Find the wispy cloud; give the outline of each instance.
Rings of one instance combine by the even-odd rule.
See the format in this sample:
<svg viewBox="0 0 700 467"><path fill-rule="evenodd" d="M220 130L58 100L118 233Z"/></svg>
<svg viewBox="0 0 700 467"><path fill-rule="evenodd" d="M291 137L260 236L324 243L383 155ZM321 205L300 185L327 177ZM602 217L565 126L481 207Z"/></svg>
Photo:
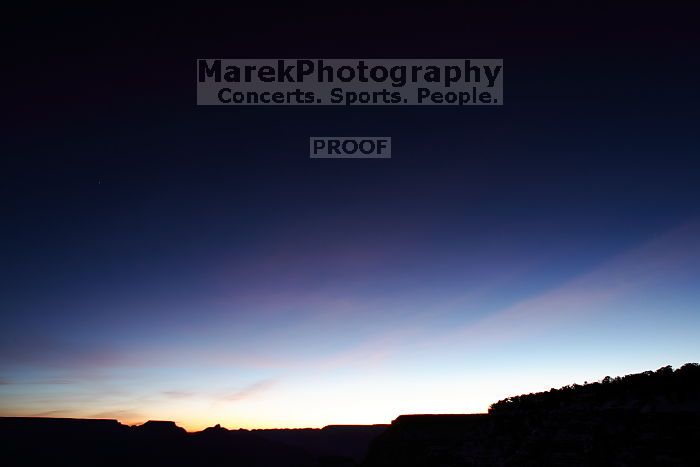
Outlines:
<svg viewBox="0 0 700 467"><path fill-rule="evenodd" d="M222 399L229 401L238 401L255 397L261 393L266 391L276 384L276 379L264 379L249 385L235 392L223 396Z"/></svg>
<svg viewBox="0 0 700 467"><path fill-rule="evenodd" d="M61 385L72 384L76 381L70 379L54 378L49 379L31 380L24 381L20 380L0 380L0 385L11 385L9 384L16 385Z"/></svg>
<svg viewBox="0 0 700 467"><path fill-rule="evenodd" d="M700 222L693 221L671 230L649 241L622 252L595 268L558 287L521 301L462 328L449 335L462 339L466 338L477 342L486 339L490 341L506 339L546 329L571 319L588 316L616 298L654 286L661 280L678 275L698 272L689 271L687 267L697 265L700 261Z"/></svg>
<svg viewBox="0 0 700 467"><path fill-rule="evenodd" d="M596 267L556 287L525 299L461 326L457 325L450 329L431 328L431 318L459 306L470 307L468 301L458 300L445 306L437 302L431 310L416 314L388 333L366 340L355 347L308 363L313 366L332 367L381 362L410 344L414 348L420 347L424 350L438 346L470 346L503 342L530 336L573 321L587 318L616 300L632 293L639 293L672 277L699 273L697 266L700 262L700 221L692 221L665 232L652 239L620 252ZM473 315L465 314L466 319Z"/></svg>
<svg viewBox="0 0 700 467"><path fill-rule="evenodd" d="M89 415L88 419L89 418L97 418L116 419L122 422L127 423L131 422L144 420L146 418L143 414L138 411L134 409L117 409L115 410L109 410L103 411Z"/></svg>
<svg viewBox="0 0 700 467"><path fill-rule="evenodd" d="M130 358L122 352L105 345L90 344L81 342L64 341L41 335L35 335L28 339L18 342L0 341L0 364L7 366L11 365L34 366L48 366L57 369L76 371L88 371L108 367L135 363L134 359Z"/></svg>
<svg viewBox="0 0 700 467"><path fill-rule="evenodd" d="M76 411L68 409L61 409L57 410L53 410L41 412L30 414L31 417L76 417Z"/></svg>
<svg viewBox="0 0 700 467"><path fill-rule="evenodd" d="M167 391L163 391L162 394L170 398L179 399L183 399L188 398L194 396L194 392L185 391L173 390L169 390Z"/></svg>

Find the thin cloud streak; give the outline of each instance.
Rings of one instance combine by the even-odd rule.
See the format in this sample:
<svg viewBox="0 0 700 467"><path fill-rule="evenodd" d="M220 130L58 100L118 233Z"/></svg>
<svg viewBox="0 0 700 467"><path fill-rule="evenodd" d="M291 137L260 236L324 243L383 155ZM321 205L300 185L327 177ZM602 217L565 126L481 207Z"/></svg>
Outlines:
<svg viewBox="0 0 700 467"><path fill-rule="evenodd" d="M693 273L687 269L700 263L700 221L693 220L669 230L653 239L621 252L597 267L576 277L560 286L514 304L468 324L441 333L437 330L427 330L432 318L445 313L445 307L437 303L432 310L417 314L411 319L405 320L402 326L393 330L391 339L386 336L367 340L356 347L319 361L321 367L348 366L365 363L367 354L380 355L382 360L387 360L408 345L425 350L438 346L467 348L477 346L504 343L542 333L570 322L590 317L613 301L631 293L642 291L671 276Z"/></svg>
<svg viewBox="0 0 700 467"><path fill-rule="evenodd" d="M626 294L652 286L659 280L675 274L685 274L685 267L700 263L700 222L692 221L615 256L597 268L578 277L559 287L529 299L524 300L462 328L451 334L451 339L468 339L473 342L506 340L545 330L570 320L589 316L606 304Z"/></svg>
<svg viewBox="0 0 700 467"><path fill-rule="evenodd" d="M114 419L118 420L123 423L133 423L134 421L143 420L147 418L141 413L134 409L118 409L116 410L111 410L103 411L89 415L89 418L106 419Z"/></svg>
<svg viewBox="0 0 700 467"><path fill-rule="evenodd" d="M163 391L162 394L170 398L177 399L184 399L189 398L194 396L194 392L184 391L171 390L169 391Z"/></svg>
<svg viewBox="0 0 700 467"><path fill-rule="evenodd" d="M223 400L232 401L239 401L253 398L266 391L276 384L276 380L271 378L258 381L243 388L231 394L226 395L222 397Z"/></svg>

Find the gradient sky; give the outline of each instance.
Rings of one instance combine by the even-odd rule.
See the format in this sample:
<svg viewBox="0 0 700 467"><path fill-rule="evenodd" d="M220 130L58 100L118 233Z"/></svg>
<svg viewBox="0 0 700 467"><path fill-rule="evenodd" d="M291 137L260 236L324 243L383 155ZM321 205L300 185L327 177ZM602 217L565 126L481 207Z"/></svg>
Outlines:
<svg viewBox="0 0 700 467"><path fill-rule="evenodd" d="M688 16L673 10L541 11L470 8L451 10L270 10L222 13L213 18L204 11L147 12L136 19L124 11L45 12L36 17L19 10L11 32L18 38L7 83L12 118L3 137L0 269L0 415L116 418L127 424L166 418L192 430L219 423L230 428L321 426L334 423L386 423L402 413L481 412L505 396L700 360L700 171L698 135L698 68L691 44L698 37ZM504 58L505 106L477 108L202 108L194 106L194 59L201 57L353 57ZM391 160L309 160L308 137L339 134L392 136Z"/></svg>

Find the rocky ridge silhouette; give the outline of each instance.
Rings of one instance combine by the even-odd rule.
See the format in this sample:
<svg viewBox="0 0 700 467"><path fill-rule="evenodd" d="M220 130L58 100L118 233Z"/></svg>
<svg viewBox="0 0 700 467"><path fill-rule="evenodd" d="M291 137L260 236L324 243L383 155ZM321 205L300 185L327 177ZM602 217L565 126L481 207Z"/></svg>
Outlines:
<svg viewBox="0 0 700 467"><path fill-rule="evenodd" d="M0 463L7 466L68 465L75 467L100 465L165 466L171 467L201 465L267 467L365 466L369 467L486 466L700 466L700 365L687 364L674 371L671 367L580 385L571 385L545 392L510 397L492 404L488 414L401 415L389 425L328 426L322 429L229 430L218 425L191 434L170 421L150 421L140 426L128 426L112 420L0 417Z"/></svg>

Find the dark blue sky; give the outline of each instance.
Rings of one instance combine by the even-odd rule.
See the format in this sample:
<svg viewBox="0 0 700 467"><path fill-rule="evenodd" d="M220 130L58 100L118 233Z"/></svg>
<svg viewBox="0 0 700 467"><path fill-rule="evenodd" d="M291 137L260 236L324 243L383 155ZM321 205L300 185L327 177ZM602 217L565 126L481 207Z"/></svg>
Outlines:
<svg viewBox="0 0 700 467"><path fill-rule="evenodd" d="M300 426L350 422L386 422L400 413L478 411L507 395L698 359L698 317L700 166L698 159L698 66L692 45L698 39L687 12L655 9L593 10L575 6L540 12L476 6L452 9L302 10L162 12L88 11L79 14L18 12L12 30L15 47L6 86L10 94L2 163L2 332L0 336L0 413L20 415L108 416L130 421L169 417L193 428L221 422L231 426ZM505 106L480 108L380 107L369 108L195 107L194 59L212 57L504 58ZM394 155L390 160L309 160L309 135L391 135Z"/></svg>

